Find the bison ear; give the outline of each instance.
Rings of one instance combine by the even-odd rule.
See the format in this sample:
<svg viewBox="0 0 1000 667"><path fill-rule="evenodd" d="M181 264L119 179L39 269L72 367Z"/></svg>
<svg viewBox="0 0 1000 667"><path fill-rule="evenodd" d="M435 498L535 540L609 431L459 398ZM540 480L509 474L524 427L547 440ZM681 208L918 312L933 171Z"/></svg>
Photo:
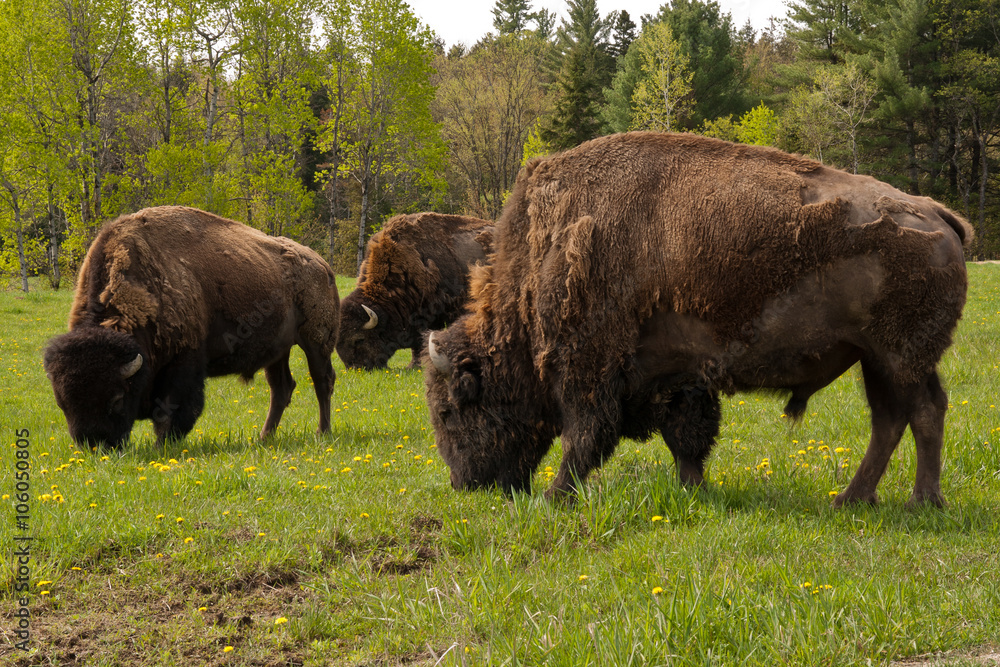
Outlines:
<svg viewBox="0 0 1000 667"><path fill-rule="evenodd" d="M478 401L481 392L480 371L478 364L471 363L471 360L465 360L458 365L458 369L451 388L452 397L459 406L467 405Z"/></svg>

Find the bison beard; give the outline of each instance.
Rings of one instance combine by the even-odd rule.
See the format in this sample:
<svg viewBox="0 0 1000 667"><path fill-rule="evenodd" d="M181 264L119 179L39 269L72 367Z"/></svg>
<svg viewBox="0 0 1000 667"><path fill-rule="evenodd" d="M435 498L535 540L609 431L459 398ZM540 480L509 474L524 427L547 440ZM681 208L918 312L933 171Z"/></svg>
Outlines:
<svg viewBox="0 0 1000 667"><path fill-rule="evenodd" d="M913 433L917 451L916 479L910 502L941 504L940 461L947 399L935 370L965 303L966 277L962 249L972 236L968 223L930 199L906 195L869 177L851 175L780 151L685 135L633 133L594 140L565 153L529 164L522 172L497 227L497 250L491 266L474 272L470 313L443 332L431 333L423 359L430 410L438 447L457 489L496 485L509 489L528 489L531 475L559 433L564 456L550 493L568 492L613 453L621 437L644 439L659 431L673 454L682 483L698 485L720 426L719 393L759 389L790 391L787 414L800 417L810 396L860 361L871 413L872 439L853 479L834 504L877 501L876 488L907 425Z"/></svg>
<svg viewBox="0 0 1000 667"><path fill-rule="evenodd" d="M394 216L370 241L359 274L357 288L341 302L341 329L337 347L338 354L347 367L367 369L384 368L396 350L409 348L412 352L412 368L418 364L424 336L428 330L445 327L460 316L468 299L468 276L470 268L480 262L484 263L492 248L493 225L485 221L469 217L431 213Z"/></svg>
<svg viewBox="0 0 1000 667"><path fill-rule="evenodd" d="M81 269L67 334L54 338L45 351L45 366L58 404L66 416L72 438L93 445L125 443L136 419L151 419L159 441L186 436L204 408L204 378L237 373L248 380L263 367L271 392L271 402L262 437L276 429L296 387L288 365L290 349L296 343L305 353L320 409L319 431L330 428L330 399L336 377L330 361L339 328L339 304L334 275L324 260L312 250L284 238L274 237L205 212L183 207L149 208L106 224L93 242Z"/></svg>

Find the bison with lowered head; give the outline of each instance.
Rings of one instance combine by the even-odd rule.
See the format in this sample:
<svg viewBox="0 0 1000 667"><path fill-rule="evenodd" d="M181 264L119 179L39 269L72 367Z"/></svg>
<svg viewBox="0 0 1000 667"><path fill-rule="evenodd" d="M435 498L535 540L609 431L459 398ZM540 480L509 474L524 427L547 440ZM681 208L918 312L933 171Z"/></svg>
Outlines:
<svg viewBox="0 0 1000 667"><path fill-rule="evenodd" d="M341 328L337 350L346 367L368 369L383 368L398 349L410 348L413 353L411 367L417 367L424 338L428 330L446 326L461 314L468 298L468 274L473 265L484 262L492 249L492 224L475 218L426 212L393 217L370 241L359 274L356 289L343 300L341 306Z"/></svg>
<svg viewBox="0 0 1000 667"><path fill-rule="evenodd" d="M744 146L691 135L632 133L596 139L562 154L528 164L520 175L497 228L496 256L473 277L471 312L443 332L432 332L424 359L428 398L437 444L457 489L496 484L507 489L528 489L531 475L557 435L562 437L563 460L550 493L569 491L612 454L620 437L645 439L658 430L672 452L682 483L698 485L719 428L719 393L758 389L789 391L788 415L800 417L810 396L860 361L871 414L871 441L853 479L834 504L877 501L876 488L907 425L915 435L917 476L910 503L943 503L939 482L946 396L935 370L963 308L967 285L962 246L972 235L966 221L929 199L907 195L869 177L852 175L769 148Z"/></svg>
<svg viewBox="0 0 1000 667"><path fill-rule="evenodd" d="M262 436L275 430L296 386L289 369L290 348L296 343L304 350L320 407L319 431L330 428L330 400L335 378L331 358L339 329L339 301L333 272L319 254L286 238L272 237L236 222L188 207L158 207L123 216L105 225L91 246L81 269L69 321L70 332L52 339L45 352L44 365L74 441L118 446L127 440L136 419L152 419L158 441L186 436L203 410L205 377L238 374L249 380L262 367L271 391L270 406Z"/></svg>

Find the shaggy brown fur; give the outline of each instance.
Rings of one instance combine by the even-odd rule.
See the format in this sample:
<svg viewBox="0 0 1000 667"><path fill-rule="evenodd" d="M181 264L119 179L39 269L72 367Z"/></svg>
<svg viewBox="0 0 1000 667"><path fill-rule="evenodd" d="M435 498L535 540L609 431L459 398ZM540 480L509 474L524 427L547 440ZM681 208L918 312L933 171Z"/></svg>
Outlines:
<svg viewBox="0 0 1000 667"><path fill-rule="evenodd" d="M674 453L683 481L698 484L718 423L717 392L761 388L791 390L789 412L800 415L809 396L861 360L873 416L873 440L854 480L837 502L875 500L875 488L907 422L913 428L919 451L914 501L940 502L939 476L944 397L934 371L964 306L966 283L962 246L972 235L968 224L930 199L909 196L869 177L850 175L774 149L739 145L691 135L632 133L599 139L525 167L499 223L495 261L475 275L471 314L445 332L434 336L438 365L427 359L428 394L440 449L459 487L493 483L522 488L551 442L548 432L562 432L563 464L552 488L565 491L613 452L619 436L644 437L659 428Z"/></svg>
<svg viewBox="0 0 1000 667"><path fill-rule="evenodd" d="M355 290L343 300L338 354L348 367L375 368L384 367L397 349L408 348L413 350L413 367L418 364L426 330L445 327L461 314L468 298L468 272L476 263L484 263L492 250L493 226L486 221L468 217L430 213L395 216L370 240ZM377 327L364 329L371 317L362 305L371 309L378 317Z"/></svg>
<svg viewBox="0 0 1000 667"><path fill-rule="evenodd" d="M264 367L273 397L263 435L275 429L295 387L287 363L291 345L298 344L306 353L320 405L320 430L329 429L329 400L335 378L330 361L339 329L339 304L333 271L317 253L288 239L271 237L242 224L191 208L159 206L121 217L105 225L92 245L82 266L69 321L70 333L53 340L46 353L46 367L75 439L118 444L126 438L135 418L153 418L159 438L183 436L189 431L203 406L204 377L237 373L248 379ZM138 353L143 358L140 372L123 380L118 373L122 361L132 361ZM125 408L113 426L103 416L109 414L106 404L125 401Z"/></svg>

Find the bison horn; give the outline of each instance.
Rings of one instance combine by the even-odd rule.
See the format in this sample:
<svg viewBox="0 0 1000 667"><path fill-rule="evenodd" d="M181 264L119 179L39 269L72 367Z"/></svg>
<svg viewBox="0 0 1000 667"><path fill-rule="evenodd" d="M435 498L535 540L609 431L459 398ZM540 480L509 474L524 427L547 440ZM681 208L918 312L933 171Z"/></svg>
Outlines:
<svg viewBox="0 0 1000 667"><path fill-rule="evenodd" d="M362 327L365 330L369 330L375 328L378 324L378 317L376 313L370 308L362 303L362 306L366 313L368 314L369 318L368 322Z"/></svg>
<svg viewBox="0 0 1000 667"><path fill-rule="evenodd" d="M136 358L121 368L121 375L123 379L127 379L136 374L141 367L143 362L142 354L137 354Z"/></svg>
<svg viewBox="0 0 1000 667"><path fill-rule="evenodd" d="M435 339L435 332L432 332L428 339L428 352L430 360L436 369L441 373L445 375L450 375L452 370L450 361L445 355L441 353L436 344Z"/></svg>

